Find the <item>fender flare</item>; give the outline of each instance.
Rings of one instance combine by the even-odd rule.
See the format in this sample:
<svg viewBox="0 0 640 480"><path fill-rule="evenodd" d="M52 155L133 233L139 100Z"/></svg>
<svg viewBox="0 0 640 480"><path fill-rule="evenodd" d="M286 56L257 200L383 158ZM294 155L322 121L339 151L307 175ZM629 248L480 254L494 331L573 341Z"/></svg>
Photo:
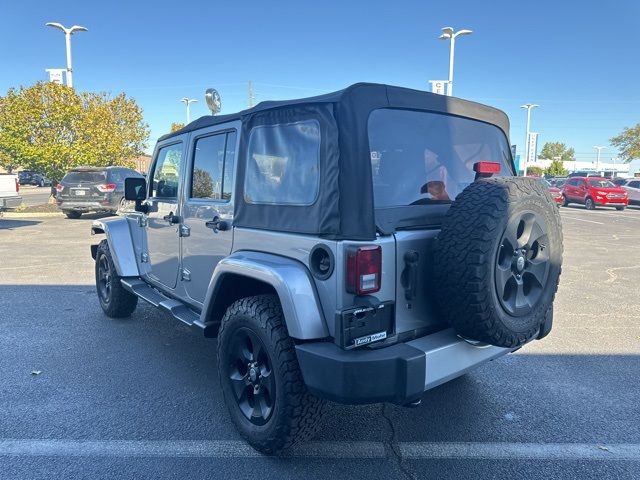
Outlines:
<svg viewBox="0 0 640 480"><path fill-rule="evenodd" d="M280 300L289 335L294 339L305 340L324 338L329 336L328 330L313 281L307 268L301 263L292 259L271 254L251 251L238 251L225 258L218 263L212 276L204 302L200 320L204 324L212 324L211 315L215 310L216 302L224 302L224 299L219 299L217 294L228 276L242 276L268 284L274 289Z"/></svg>
<svg viewBox="0 0 640 480"><path fill-rule="evenodd" d="M140 275L138 268L132 239L128 221L125 217L105 220L94 220L91 227L91 235L105 234L116 270L117 274L121 277L136 277ZM91 246L92 256L95 259L96 244Z"/></svg>

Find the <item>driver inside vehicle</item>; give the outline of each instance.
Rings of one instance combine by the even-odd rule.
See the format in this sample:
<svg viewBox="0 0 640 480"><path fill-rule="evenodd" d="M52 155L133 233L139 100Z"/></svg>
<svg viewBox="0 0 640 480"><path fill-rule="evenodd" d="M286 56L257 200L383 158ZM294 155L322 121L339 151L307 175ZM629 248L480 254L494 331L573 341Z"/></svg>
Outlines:
<svg viewBox="0 0 640 480"><path fill-rule="evenodd" d="M447 190L448 178L447 169L438 160L438 155L427 148L424 149L424 172L420 175L426 182L420 188L420 193L429 195L434 200L447 201L451 200Z"/></svg>

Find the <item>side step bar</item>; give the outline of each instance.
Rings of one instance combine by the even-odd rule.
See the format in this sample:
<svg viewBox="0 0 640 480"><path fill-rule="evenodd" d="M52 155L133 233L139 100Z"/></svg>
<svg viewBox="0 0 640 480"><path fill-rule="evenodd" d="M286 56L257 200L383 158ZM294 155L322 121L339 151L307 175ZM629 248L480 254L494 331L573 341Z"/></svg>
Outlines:
<svg viewBox="0 0 640 480"><path fill-rule="evenodd" d="M200 320L200 315L181 302L166 296L142 280L136 277L126 277L121 279L121 284L125 289L154 306L159 307L166 311L176 319L190 326L197 326L205 329L205 326Z"/></svg>

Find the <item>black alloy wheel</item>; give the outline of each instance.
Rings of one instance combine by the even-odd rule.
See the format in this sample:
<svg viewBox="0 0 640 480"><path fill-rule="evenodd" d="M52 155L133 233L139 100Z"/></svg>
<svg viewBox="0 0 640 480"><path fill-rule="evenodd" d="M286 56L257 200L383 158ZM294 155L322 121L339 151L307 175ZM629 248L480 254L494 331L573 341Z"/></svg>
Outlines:
<svg viewBox="0 0 640 480"><path fill-rule="evenodd" d="M98 259L97 278L97 289L102 301L107 304L111 301L112 291L112 284L113 276L109 260L104 252Z"/></svg>
<svg viewBox="0 0 640 480"><path fill-rule="evenodd" d="M255 425L265 425L272 415L276 399L276 389L275 376L269 355L263 343L255 333L248 328L242 327L235 331L232 340L228 380L238 406L245 418Z"/></svg>
<svg viewBox="0 0 640 480"><path fill-rule="evenodd" d="M500 243L495 270L495 280L498 297L502 306L510 315L521 316L530 313L540 298L547 280L549 270L548 237L548 230L544 217L532 212L525 212L517 215L510 220Z"/></svg>

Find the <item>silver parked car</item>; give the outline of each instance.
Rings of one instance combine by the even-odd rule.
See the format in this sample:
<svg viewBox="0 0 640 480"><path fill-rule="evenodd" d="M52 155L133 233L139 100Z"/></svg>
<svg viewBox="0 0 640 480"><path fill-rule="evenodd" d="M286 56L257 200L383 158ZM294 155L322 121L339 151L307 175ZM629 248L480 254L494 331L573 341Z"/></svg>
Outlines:
<svg viewBox="0 0 640 480"><path fill-rule="evenodd" d="M410 406L419 403L424 392L550 333L554 299L562 263L562 237L558 212L546 188L537 179L514 177L506 114L493 108L454 98L385 85L357 84L341 91L308 99L264 103L237 114L204 117L158 140L148 178L130 178L125 181L125 198L136 202L135 211L122 218L94 221L91 232L107 237L92 248L99 302L108 317L131 316L139 298L204 331L206 337L216 337L220 386L232 419L242 436L260 452L275 453L313 435L325 400L355 404L387 402Z"/></svg>
<svg viewBox="0 0 640 480"><path fill-rule="evenodd" d="M633 179L628 179L625 183L621 185L627 192L629 200L629 205L640 206L640 178L631 178Z"/></svg>

